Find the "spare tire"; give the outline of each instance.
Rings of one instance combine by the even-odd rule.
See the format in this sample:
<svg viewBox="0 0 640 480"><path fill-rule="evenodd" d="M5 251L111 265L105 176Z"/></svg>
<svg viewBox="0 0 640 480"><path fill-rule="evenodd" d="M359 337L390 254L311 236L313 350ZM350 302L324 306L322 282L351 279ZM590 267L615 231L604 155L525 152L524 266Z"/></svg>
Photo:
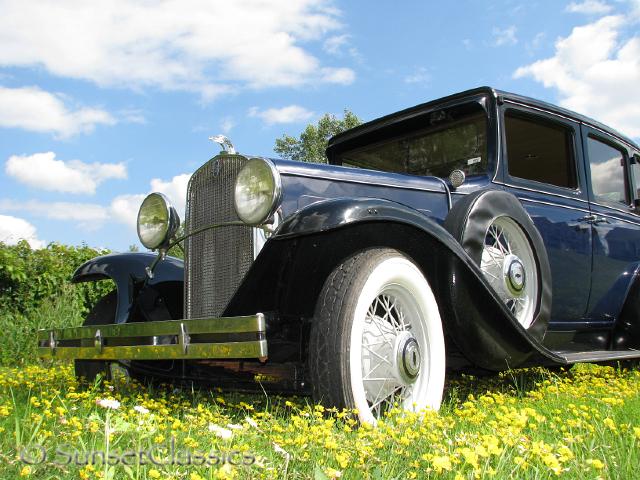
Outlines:
<svg viewBox="0 0 640 480"><path fill-rule="evenodd" d="M551 277L549 261L542 238L530 217L516 197L508 192L497 190L482 190L468 195L456 202L443 223L445 228L458 241L469 256L478 266L485 278L510 311L520 325L530 336L540 341L545 335L551 312Z"/></svg>

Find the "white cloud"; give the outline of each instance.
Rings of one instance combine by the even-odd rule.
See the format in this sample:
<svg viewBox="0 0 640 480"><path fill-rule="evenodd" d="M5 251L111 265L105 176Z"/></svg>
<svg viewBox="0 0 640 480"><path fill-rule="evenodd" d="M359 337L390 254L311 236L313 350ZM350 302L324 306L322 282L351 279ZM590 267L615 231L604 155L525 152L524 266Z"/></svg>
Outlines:
<svg viewBox="0 0 640 480"><path fill-rule="evenodd" d="M581 2L572 2L566 7L566 11L572 13L579 13L591 15L596 14L604 14L609 13L612 9L612 7L606 3L598 0L585 0Z"/></svg>
<svg viewBox="0 0 640 480"><path fill-rule="evenodd" d="M332 55L341 55L344 47L349 43L350 35L346 34L336 35L328 38L323 44L323 50Z"/></svg>
<svg viewBox="0 0 640 480"><path fill-rule="evenodd" d="M36 200L31 200L23 202L18 202L8 199L0 200L0 211L26 212L34 216L61 221L69 221L75 223L84 230L91 231L99 229L110 217L109 209L97 204L69 202L44 202Z"/></svg>
<svg viewBox="0 0 640 480"><path fill-rule="evenodd" d="M277 0L238 0L231 2L215 2L198 0L133 2L126 0L116 0L108 2L78 2L74 0L59 0L55 2L25 2L21 0L1 0L0 5L0 66L25 67L41 67L58 76L92 81L101 86L136 88L151 86L172 90L198 91L206 101L233 90L236 85L253 87L288 86L317 82L342 83L346 74L327 74L319 59L304 48L312 42L322 41L325 35L341 31L340 13L329 0L302 0L285 2Z"/></svg>
<svg viewBox="0 0 640 480"><path fill-rule="evenodd" d="M137 222L137 214L140 206L146 195L144 194L129 194L125 195L119 195L113 199L110 205L109 210L113 218L118 221L127 225L135 230Z"/></svg>
<svg viewBox="0 0 640 480"><path fill-rule="evenodd" d="M354 71L348 68L325 68L321 69L321 76L322 80L329 83L333 83L337 84L348 85L355 81L355 75Z"/></svg>
<svg viewBox="0 0 640 480"><path fill-rule="evenodd" d="M555 56L516 69L514 78L531 77L547 87L556 89L560 96L560 103L565 107L593 117L615 128L632 137L640 137L640 50L640 36L619 40L620 34L628 21L622 16L606 16L593 23L574 28L568 37L559 39L555 45Z"/></svg>
<svg viewBox="0 0 640 480"><path fill-rule="evenodd" d="M494 26L492 33L494 39L492 44L495 46L500 46L515 45L518 41L516 36L517 28L513 25L503 29Z"/></svg>
<svg viewBox="0 0 640 480"><path fill-rule="evenodd" d="M98 124L111 125L116 124L116 119L110 114L102 109L84 107L74 110L68 109L60 97L35 87L7 88L0 86L0 127L19 128L39 132L52 133L61 138L66 138L81 133L90 133ZM3 43L0 39L0 51Z"/></svg>
<svg viewBox="0 0 640 480"><path fill-rule="evenodd" d="M101 228L105 223L113 220L125 224L135 231L139 207L147 194L127 194L116 196L107 206L93 203L55 202L44 202L36 200L32 200L21 202L9 199L0 199L0 212L26 212L34 216L55 220L75 222L82 229L91 231ZM151 180L149 193L158 192L165 194L176 208L182 221L185 217L185 206L187 187L191 174L180 174L167 181L157 178ZM23 225L25 234L30 232L35 236L35 228L32 233L25 225L14 222L6 225ZM2 229L0 228L0 241L3 241ZM0 227L2 223L0 214Z"/></svg>
<svg viewBox="0 0 640 480"><path fill-rule="evenodd" d="M229 133L236 125L236 124L235 120L231 117L224 117L220 123L220 127L222 131L225 135Z"/></svg>
<svg viewBox="0 0 640 480"><path fill-rule="evenodd" d="M123 179L127 178L126 166L122 163L87 163L77 160L64 161L57 160L54 151L29 155L12 155L5 164L5 172L19 181L29 186L45 190L77 194L93 194L99 184L108 179Z"/></svg>
<svg viewBox="0 0 640 480"><path fill-rule="evenodd" d="M315 113L297 105L292 105L280 108L272 108L260 111L257 107L250 108L248 116L260 118L270 125L275 124L295 123L305 121L311 118Z"/></svg>
<svg viewBox="0 0 640 480"><path fill-rule="evenodd" d="M33 249L43 248L46 243L42 240L38 239L36 229L33 225L23 219L11 216L4 215L0 215L0 242L4 242L6 244L13 245L22 239L26 240Z"/></svg>
<svg viewBox="0 0 640 480"><path fill-rule="evenodd" d="M166 195L177 210L182 221L185 217L185 207L187 188L191 174L182 174L173 177L171 180L167 181L157 178L150 180L150 192L159 192ZM146 194L129 194L117 196L113 199L109 208L110 214L112 218L125 224L135 229L137 220L137 215L140 205L146 196Z"/></svg>
<svg viewBox="0 0 640 480"><path fill-rule="evenodd" d="M404 79L405 83L413 84L418 83L424 84L430 82L431 76L426 68L422 67L411 74L406 76Z"/></svg>

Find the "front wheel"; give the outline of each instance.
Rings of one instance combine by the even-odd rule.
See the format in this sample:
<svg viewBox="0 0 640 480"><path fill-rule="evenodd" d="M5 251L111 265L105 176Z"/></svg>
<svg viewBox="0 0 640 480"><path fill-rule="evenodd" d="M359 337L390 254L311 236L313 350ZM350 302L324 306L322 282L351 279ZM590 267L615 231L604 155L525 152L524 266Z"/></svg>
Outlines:
<svg viewBox="0 0 640 480"><path fill-rule="evenodd" d="M387 249L369 249L352 256L337 267L328 278L318 299L309 345L309 364L314 400L340 408L356 408L361 421L371 423L395 406L412 411L419 411L427 408L438 409L441 403L445 374L445 354L444 339L438 306L428 282L417 266L398 251Z"/></svg>

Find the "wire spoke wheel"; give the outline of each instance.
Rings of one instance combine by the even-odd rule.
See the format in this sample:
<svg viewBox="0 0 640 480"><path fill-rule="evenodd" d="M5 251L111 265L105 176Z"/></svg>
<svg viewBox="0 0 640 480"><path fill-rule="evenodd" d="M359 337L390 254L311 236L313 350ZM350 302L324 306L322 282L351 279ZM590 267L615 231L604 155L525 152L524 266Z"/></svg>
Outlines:
<svg viewBox="0 0 640 480"><path fill-rule="evenodd" d="M445 373L445 355L444 338L438 306L428 281L417 266L399 252L391 249L369 249L360 252L336 267L325 283L316 308L316 314L310 340L309 356L314 398L329 405L357 410L360 421L373 424L392 409L419 411L428 408L439 409L443 392Z"/></svg>
<svg viewBox="0 0 640 480"><path fill-rule="evenodd" d="M480 266L482 273L523 328L527 329L533 322L538 295L538 271L534 254L530 243L523 229L512 219L506 216L501 216L494 219L486 233Z"/></svg>

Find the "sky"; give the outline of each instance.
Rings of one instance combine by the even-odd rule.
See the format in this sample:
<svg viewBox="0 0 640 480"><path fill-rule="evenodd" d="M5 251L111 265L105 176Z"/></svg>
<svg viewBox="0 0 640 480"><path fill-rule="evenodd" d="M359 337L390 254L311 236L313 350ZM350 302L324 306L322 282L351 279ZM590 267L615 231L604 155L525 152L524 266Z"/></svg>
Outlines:
<svg viewBox="0 0 640 480"><path fill-rule="evenodd" d="M138 208L145 195L155 190L167 194L184 219L184 200L189 175L221 149L207 138L220 132L228 136L241 154L272 156L275 139L284 134L298 136L305 126L325 113L341 115L345 107L366 121L449 94L485 85L541 99L583 113L611 126L640 141L640 0L501 0L416 1L260 0L113 0L104 2L0 0L0 241L11 244L24 237L36 249L53 242L123 251L138 243L135 227Z"/></svg>

